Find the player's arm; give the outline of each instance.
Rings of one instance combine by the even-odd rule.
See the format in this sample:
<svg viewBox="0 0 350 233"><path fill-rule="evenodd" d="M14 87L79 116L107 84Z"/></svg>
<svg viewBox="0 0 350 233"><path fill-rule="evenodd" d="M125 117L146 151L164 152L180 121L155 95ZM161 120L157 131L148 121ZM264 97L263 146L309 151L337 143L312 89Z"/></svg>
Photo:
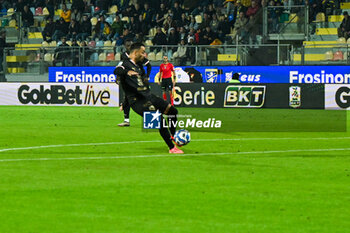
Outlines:
<svg viewBox="0 0 350 233"><path fill-rule="evenodd" d="M162 70L162 66L160 66L159 75L158 83L160 86L161 82L163 73Z"/></svg>
<svg viewBox="0 0 350 233"><path fill-rule="evenodd" d="M145 65L147 69L147 73L146 74L148 78L150 77L152 66L149 60L146 60L144 64L144 67Z"/></svg>
<svg viewBox="0 0 350 233"><path fill-rule="evenodd" d="M119 77L127 75L128 70L127 69L125 65L124 66L124 62L120 62L122 63L119 63L117 67L115 68L114 73L117 77Z"/></svg>
<svg viewBox="0 0 350 233"><path fill-rule="evenodd" d="M176 83L176 77L174 69L174 68L172 65L171 72L171 76L174 87Z"/></svg>

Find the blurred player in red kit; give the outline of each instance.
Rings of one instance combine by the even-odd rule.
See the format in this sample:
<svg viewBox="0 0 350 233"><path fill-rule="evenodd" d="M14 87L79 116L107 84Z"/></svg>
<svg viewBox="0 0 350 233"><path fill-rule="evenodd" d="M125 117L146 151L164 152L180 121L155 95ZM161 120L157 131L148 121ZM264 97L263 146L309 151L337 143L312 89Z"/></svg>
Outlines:
<svg viewBox="0 0 350 233"><path fill-rule="evenodd" d="M160 69L159 73L160 73L159 77L160 77L161 86L163 93L163 99L166 100L167 100L167 92L169 93L171 105L174 105L174 97L172 93L173 88L175 85L175 73L173 64L169 63L167 55L162 58L164 63L160 65Z"/></svg>

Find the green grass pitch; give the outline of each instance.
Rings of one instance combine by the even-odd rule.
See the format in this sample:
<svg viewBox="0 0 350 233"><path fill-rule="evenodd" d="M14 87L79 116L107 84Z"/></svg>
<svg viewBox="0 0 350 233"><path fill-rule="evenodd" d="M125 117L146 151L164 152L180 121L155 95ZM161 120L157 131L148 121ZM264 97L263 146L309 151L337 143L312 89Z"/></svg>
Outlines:
<svg viewBox="0 0 350 233"><path fill-rule="evenodd" d="M27 107L1 106L0 111L0 232L153 232L244 232L277 232L303 233L309 232L342 233L350 231L350 135L346 132L321 133L283 132L254 132L210 133L192 132L192 142L183 148L186 154L182 156L170 156L158 133L141 133L141 118L131 112L131 128L118 128L116 124L122 121L122 113L116 108L64 107Z"/></svg>

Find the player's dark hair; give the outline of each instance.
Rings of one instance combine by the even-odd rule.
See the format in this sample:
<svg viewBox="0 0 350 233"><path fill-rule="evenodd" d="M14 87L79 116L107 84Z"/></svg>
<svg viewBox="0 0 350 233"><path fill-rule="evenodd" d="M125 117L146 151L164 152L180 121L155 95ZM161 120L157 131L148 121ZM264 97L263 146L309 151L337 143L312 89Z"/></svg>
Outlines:
<svg viewBox="0 0 350 233"><path fill-rule="evenodd" d="M130 48L130 52L131 54L134 50L138 50L143 46L145 45L143 43L135 42L137 43L133 43Z"/></svg>

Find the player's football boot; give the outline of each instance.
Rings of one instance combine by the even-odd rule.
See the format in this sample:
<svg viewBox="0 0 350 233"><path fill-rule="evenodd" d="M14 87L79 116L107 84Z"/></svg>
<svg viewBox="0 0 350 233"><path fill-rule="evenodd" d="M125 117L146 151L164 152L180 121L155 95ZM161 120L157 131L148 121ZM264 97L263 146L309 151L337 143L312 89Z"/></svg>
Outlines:
<svg viewBox="0 0 350 233"><path fill-rule="evenodd" d="M184 152L176 147L175 145L173 148L169 150L169 153L179 154L183 154Z"/></svg>
<svg viewBox="0 0 350 233"><path fill-rule="evenodd" d="M171 136L171 138L174 144L179 147L182 147L182 145L177 144L173 136Z"/></svg>
<svg viewBox="0 0 350 233"><path fill-rule="evenodd" d="M125 122L118 124L119 127L126 127L130 126L130 122L123 121Z"/></svg>

